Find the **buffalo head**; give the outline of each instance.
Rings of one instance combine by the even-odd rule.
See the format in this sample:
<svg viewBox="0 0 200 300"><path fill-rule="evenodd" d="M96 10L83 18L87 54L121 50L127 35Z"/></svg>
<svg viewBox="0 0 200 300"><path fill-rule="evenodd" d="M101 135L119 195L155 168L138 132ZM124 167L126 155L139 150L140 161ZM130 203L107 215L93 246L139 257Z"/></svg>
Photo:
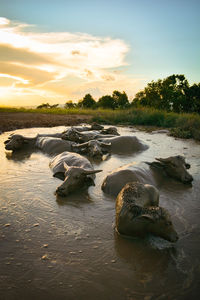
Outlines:
<svg viewBox="0 0 200 300"><path fill-rule="evenodd" d="M95 122L91 124L91 130L102 130L104 127L101 125Z"/></svg>
<svg viewBox="0 0 200 300"><path fill-rule="evenodd" d="M74 142L79 142L80 138L80 134L79 133L76 129L72 127L72 128L69 129L63 132L61 136L62 139L67 140Z"/></svg>
<svg viewBox="0 0 200 300"><path fill-rule="evenodd" d="M7 150L11 150L13 151L20 150L27 142L27 141L23 136L18 134L13 134L15 135L11 135L7 138L9 139L4 142L5 146L6 151Z"/></svg>
<svg viewBox="0 0 200 300"><path fill-rule="evenodd" d="M101 170L90 170L79 167L72 166L68 166L65 162L64 165L65 170L64 177L64 182L57 188L56 193L60 196L66 196L71 193L78 190L82 189L83 187L87 187L91 185L94 185L94 181L90 175L103 171Z"/></svg>
<svg viewBox="0 0 200 300"><path fill-rule="evenodd" d="M193 181L193 177L191 176L187 170L188 169L190 168L190 164L189 164L185 162L185 158L183 156L177 155L179 156L173 156L166 158L156 158L156 159L164 169L166 173L168 176L176 179L184 183L190 183Z"/></svg>
<svg viewBox="0 0 200 300"><path fill-rule="evenodd" d="M104 154L109 152L111 147L111 143L104 143L97 140L92 140L90 141L89 141L79 145L73 145L73 150L82 154L86 154L91 157L99 158L103 159L102 158Z"/></svg>
<svg viewBox="0 0 200 300"><path fill-rule="evenodd" d="M134 219L135 223L143 228L146 228L147 232L153 234L171 242L176 242L178 239L178 235L175 229L171 220L171 218L167 210L162 207L148 207L150 208L145 210L147 211Z"/></svg>
<svg viewBox="0 0 200 300"><path fill-rule="evenodd" d="M105 134L106 136L106 134L111 135L115 135L119 136L120 134L118 132L116 127L109 127L105 129L103 129L101 130L101 134Z"/></svg>

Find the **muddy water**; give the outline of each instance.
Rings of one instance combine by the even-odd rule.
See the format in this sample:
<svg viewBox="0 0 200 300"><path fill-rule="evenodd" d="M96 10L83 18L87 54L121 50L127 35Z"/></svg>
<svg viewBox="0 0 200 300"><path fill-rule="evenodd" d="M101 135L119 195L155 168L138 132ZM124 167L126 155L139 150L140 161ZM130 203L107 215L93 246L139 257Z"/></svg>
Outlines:
<svg viewBox="0 0 200 300"><path fill-rule="evenodd" d="M33 153L20 153L12 156L9 152L5 152L3 142L8 137L6 133L0 136L0 155L1 159L0 172L0 299L4 300L17 299L118 299L150 300L157 299L198 299L200 271L200 195L200 144L190 140L180 140L169 137L164 134L149 134L128 128L119 128L120 134L133 134L137 136L150 146L148 150L131 156L125 156L115 155L100 164L94 161L94 166L103 169L102 173L97 174L95 187L90 187L87 193L81 192L65 199L56 198L54 191L61 181L53 177L48 167L49 157L39 152ZM101 190L101 183L108 172L119 166L134 161L151 161L156 157L164 157L178 154L184 154L191 165L190 173L194 176L193 188L189 188L172 180L166 181L160 189L160 205L166 208L170 211L174 225L180 237L178 242L173 245L158 238L128 240L118 236L114 230L115 200L103 194ZM39 132L60 132L64 127L57 128L17 130L22 134L31 136Z"/></svg>

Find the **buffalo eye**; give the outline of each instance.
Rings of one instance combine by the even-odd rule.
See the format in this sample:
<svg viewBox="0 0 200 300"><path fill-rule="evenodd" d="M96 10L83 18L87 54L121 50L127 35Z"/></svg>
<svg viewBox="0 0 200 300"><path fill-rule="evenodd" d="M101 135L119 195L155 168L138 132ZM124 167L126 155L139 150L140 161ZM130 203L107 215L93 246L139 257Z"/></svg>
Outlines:
<svg viewBox="0 0 200 300"><path fill-rule="evenodd" d="M175 168L176 167L178 166L174 163L171 163L171 166Z"/></svg>

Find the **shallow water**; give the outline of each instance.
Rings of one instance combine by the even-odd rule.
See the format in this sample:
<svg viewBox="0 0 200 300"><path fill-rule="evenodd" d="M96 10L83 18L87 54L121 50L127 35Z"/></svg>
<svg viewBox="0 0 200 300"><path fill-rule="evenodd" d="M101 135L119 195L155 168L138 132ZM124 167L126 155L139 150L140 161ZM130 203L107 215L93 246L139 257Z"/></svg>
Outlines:
<svg viewBox="0 0 200 300"><path fill-rule="evenodd" d="M148 150L129 156L116 155L100 163L94 162L94 167L103 169L102 173L96 174L96 187L90 187L88 192L81 192L65 199L57 198L54 194L56 187L62 182L53 177L48 165L49 157L39 152L31 153L19 153L13 156L9 151L5 151L3 143L10 133L0 135L0 153L1 157L0 178L0 294L0 300L21 299L124 299L144 300L163 299L198 299L200 271L200 244L199 240L200 228L200 171L200 143L194 141L175 139L164 134L151 134L120 127L120 134L134 134L150 146ZM114 232L115 200L103 194L101 190L101 183L108 172L119 166L135 161L151 161L156 157L165 157L178 154L185 155L187 160L191 165L190 173L194 176L193 186L189 188L178 182L172 180L166 181L160 189L160 205L168 209L171 214L174 225L179 235L179 241L173 245L155 237L131 240L120 237ZM32 136L36 133L57 132L63 131L64 126L50 129L44 128L26 129L16 131L22 134Z"/></svg>

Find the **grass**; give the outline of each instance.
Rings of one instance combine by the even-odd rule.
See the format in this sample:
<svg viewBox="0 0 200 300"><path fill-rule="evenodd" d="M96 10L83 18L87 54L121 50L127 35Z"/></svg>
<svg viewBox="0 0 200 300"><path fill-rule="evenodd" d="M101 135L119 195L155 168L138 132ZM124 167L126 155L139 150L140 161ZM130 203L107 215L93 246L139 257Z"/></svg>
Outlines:
<svg viewBox="0 0 200 300"><path fill-rule="evenodd" d="M179 114L171 112L159 111L159 110L143 108L138 109L131 109L122 111L106 112L99 113L98 115L93 117L93 120L97 122L110 124L133 125L137 125L154 126L164 128L168 128L173 136L183 138L193 138L200 141L200 116L197 114Z"/></svg>
<svg viewBox="0 0 200 300"><path fill-rule="evenodd" d="M30 108L26 108L20 107L22 108L6 107L0 107L0 112L11 112L16 113L20 112L29 113L35 113L52 114L74 114L91 115L93 111L94 110L80 109L72 109L56 108L44 109Z"/></svg>
<svg viewBox="0 0 200 300"><path fill-rule="evenodd" d="M69 114L90 115L92 116L92 120L96 122L113 125L139 125L152 126L164 128L168 128L173 136L183 138L193 138L200 141L200 115L196 114L179 114L171 112L167 112L154 109L144 108L134 108L123 110L106 110L100 109L96 110L86 109L65 109L61 108L43 109L30 109L20 108L4 107L0 107L0 112L29 112L34 113L57 114Z"/></svg>

